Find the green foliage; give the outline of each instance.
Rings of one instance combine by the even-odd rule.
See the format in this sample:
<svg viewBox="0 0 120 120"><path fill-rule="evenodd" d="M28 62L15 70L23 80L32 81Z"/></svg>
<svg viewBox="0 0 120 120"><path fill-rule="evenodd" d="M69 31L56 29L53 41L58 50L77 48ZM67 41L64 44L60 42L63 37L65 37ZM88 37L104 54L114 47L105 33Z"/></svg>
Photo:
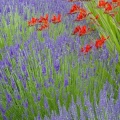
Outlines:
<svg viewBox="0 0 120 120"><path fill-rule="evenodd" d="M107 14L105 14L103 9L100 9L96 7L97 5L97 0L96 2L92 1L85 4L85 5L87 9L91 12L92 12L93 16L96 17L94 16L99 15L99 17L97 21L95 22L99 23L100 26L95 25L97 26L96 27L100 34L104 34L106 36L110 36L109 40L107 42L108 47L111 51L114 49L114 45L116 49L120 54L120 38L119 40L120 36L120 24L117 23L120 22L120 9L119 7L114 10L115 11L119 12L118 13L114 18Z"/></svg>

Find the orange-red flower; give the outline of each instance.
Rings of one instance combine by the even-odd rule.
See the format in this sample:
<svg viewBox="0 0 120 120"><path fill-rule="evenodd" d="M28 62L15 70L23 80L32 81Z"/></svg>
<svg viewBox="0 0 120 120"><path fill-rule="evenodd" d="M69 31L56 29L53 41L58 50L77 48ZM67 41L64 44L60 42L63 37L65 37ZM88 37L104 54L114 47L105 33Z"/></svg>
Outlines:
<svg viewBox="0 0 120 120"><path fill-rule="evenodd" d="M76 21L80 21L84 19L90 14L92 13L87 13L87 12L84 8L80 8L80 12L75 20Z"/></svg>
<svg viewBox="0 0 120 120"><path fill-rule="evenodd" d="M61 21L61 14L58 14L58 16L53 15L51 21L53 22L51 23L57 24L55 23L60 23Z"/></svg>
<svg viewBox="0 0 120 120"><path fill-rule="evenodd" d="M83 36L87 34L92 31L94 30L90 28L86 28L88 27L85 25L83 25L80 30L79 32L79 36Z"/></svg>
<svg viewBox="0 0 120 120"><path fill-rule="evenodd" d="M104 8L106 3L105 0L99 0L98 3L97 7L100 8Z"/></svg>
<svg viewBox="0 0 120 120"><path fill-rule="evenodd" d="M105 6L105 10L104 13L109 13L114 9L111 3L107 2L106 2Z"/></svg>
<svg viewBox="0 0 120 120"><path fill-rule="evenodd" d="M106 39L102 34L101 38L96 40L95 45L95 46L97 49L102 47L107 39L109 38L109 35Z"/></svg>
<svg viewBox="0 0 120 120"><path fill-rule="evenodd" d="M49 15L47 13L44 17L42 16L41 15L38 21L38 23L44 23L48 22Z"/></svg>
<svg viewBox="0 0 120 120"><path fill-rule="evenodd" d="M38 20L37 18L33 17L32 18L29 22L28 20L28 26L33 26L37 24Z"/></svg>
<svg viewBox="0 0 120 120"><path fill-rule="evenodd" d="M48 24L44 24L40 26L37 30L40 31L44 30L48 28L49 28L49 22Z"/></svg>
<svg viewBox="0 0 120 120"><path fill-rule="evenodd" d="M74 30L73 31L72 35L74 35L78 33L80 31L81 27L80 26L76 26Z"/></svg>
<svg viewBox="0 0 120 120"><path fill-rule="evenodd" d="M80 12L75 20L76 21L80 21L84 19L85 19L85 18L84 14L81 13Z"/></svg>
<svg viewBox="0 0 120 120"><path fill-rule="evenodd" d="M82 47L80 51L84 53L85 54L89 52L92 48L92 45L88 44L84 47Z"/></svg>
<svg viewBox="0 0 120 120"><path fill-rule="evenodd" d="M79 32L79 36L82 36L86 34L87 32L87 27L84 25L83 25L80 30Z"/></svg>
<svg viewBox="0 0 120 120"><path fill-rule="evenodd" d="M79 6L75 4L74 3L70 10L68 14L74 14L79 12L80 10L80 6Z"/></svg>

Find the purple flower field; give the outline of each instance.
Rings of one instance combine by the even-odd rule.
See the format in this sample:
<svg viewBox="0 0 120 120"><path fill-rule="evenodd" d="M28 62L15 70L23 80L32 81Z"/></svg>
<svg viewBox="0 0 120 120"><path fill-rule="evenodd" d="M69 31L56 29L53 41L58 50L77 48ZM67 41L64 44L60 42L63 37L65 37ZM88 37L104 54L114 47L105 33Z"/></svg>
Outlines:
<svg viewBox="0 0 120 120"><path fill-rule="evenodd" d="M78 14L73 14L69 13L71 7L75 4L82 8L88 3L86 2L69 2L65 0L1 0L0 9L0 120L120 120L120 59L119 46L116 45L117 41L111 48L108 35L101 33L94 23L90 24L89 16L81 16L86 18L78 22L74 21ZM77 32L72 30L78 25L79 30ZM61 15L63 16L59 19L55 16ZM48 19L43 16L49 15ZM36 25L36 21L40 23ZM76 34L81 31L79 35ZM79 26L85 26L80 28ZM88 27L86 32L86 26Z"/></svg>

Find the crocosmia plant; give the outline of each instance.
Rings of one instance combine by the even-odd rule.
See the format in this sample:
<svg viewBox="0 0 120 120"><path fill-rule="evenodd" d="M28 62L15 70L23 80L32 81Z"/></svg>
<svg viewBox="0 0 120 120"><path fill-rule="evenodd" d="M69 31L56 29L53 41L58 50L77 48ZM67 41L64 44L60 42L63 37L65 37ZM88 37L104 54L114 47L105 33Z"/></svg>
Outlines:
<svg viewBox="0 0 120 120"><path fill-rule="evenodd" d="M120 120L120 0L1 0L0 5L0 120Z"/></svg>

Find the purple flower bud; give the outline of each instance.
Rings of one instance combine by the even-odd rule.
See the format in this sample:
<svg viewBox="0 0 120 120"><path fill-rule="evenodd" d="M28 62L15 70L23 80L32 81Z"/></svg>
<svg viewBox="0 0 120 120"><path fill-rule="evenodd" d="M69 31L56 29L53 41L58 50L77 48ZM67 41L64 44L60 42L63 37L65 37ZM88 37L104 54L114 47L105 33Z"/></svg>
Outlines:
<svg viewBox="0 0 120 120"><path fill-rule="evenodd" d="M0 68L3 69L4 69L5 66L5 62L4 61L0 61Z"/></svg>
<svg viewBox="0 0 120 120"><path fill-rule="evenodd" d="M7 92L6 93L6 99L8 104L10 104L12 100L12 99L11 95Z"/></svg>
<svg viewBox="0 0 120 120"><path fill-rule="evenodd" d="M6 12L9 13L10 12L10 8L8 7L7 6Z"/></svg>
<svg viewBox="0 0 120 120"><path fill-rule="evenodd" d="M26 100L23 104L24 107L27 108L28 108L28 101Z"/></svg>
<svg viewBox="0 0 120 120"><path fill-rule="evenodd" d="M27 14L24 14L24 19L25 21L29 18L27 18Z"/></svg>
<svg viewBox="0 0 120 120"><path fill-rule="evenodd" d="M15 89L16 87L16 85L14 79L12 77L11 82L12 88Z"/></svg>
<svg viewBox="0 0 120 120"><path fill-rule="evenodd" d="M26 70L26 65L24 64L22 64L22 68L21 66L23 72L27 71Z"/></svg>
<svg viewBox="0 0 120 120"><path fill-rule="evenodd" d="M48 82L54 84L54 80L50 77L48 81L50 81Z"/></svg>
<svg viewBox="0 0 120 120"><path fill-rule="evenodd" d="M2 114L5 114L6 111L4 110L1 104L0 105L0 110Z"/></svg>
<svg viewBox="0 0 120 120"><path fill-rule="evenodd" d="M44 106L47 110L49 106L48 107L48 102L46 96L44 99Z"/></svg>
<svg viewBox="0 0 120 120"><path fill-rule="evenodd" d="M36 83L36 88L40 88L42 86L38 83Z"/></svg>
<svg viewBox="0 0 120 120"><path fill-rule="evenodd" d="M106 99L107 95L106 90L104 88L100 93L100 99L99 106L105 108L107 107L107 97Z"/></svg>
<svg viewBox="0 0 120 120"><path fill-rule="evenodd" d="M12 48L14 47L10 47L9 52L10 57L13 58L13 56L15 53L14 49Z"/></svg>
<svg viewBox="0 0 120 120"><path fill-rule="evenodd" d="M21 97L18 93L16 96L17 100L20 100L21 98Z"/></svg>
<svg viewBox="0 0 120 120"><path fill-rule="evenodd" d="M46 68L43 64L42 66L42 71L43 75L46 75Z"/></svg>
<svg viewBox="0 0 120 120"><path fill-rule="evenodd" d="M9 61L7 57L5 60L5 64L9 67L10 67L11 69L12 65Z"/></svg>
<svg viewBox="0 0 120 120"><path fill-rule="evenodd" d="M50 86L48 82L49 81L44 81L44 86L47 88Z"/></svg>
<svg viewBox="0 0 120 120"><path fill-rule="evenodd" d="M60 64L58 59L54 61L54 67L56 71L57 72L58 72L60 68Z"/></svg>
<svg viewBox="0 0 120 120"><path fill-rule="evenodd" d="M7 79L6 75L4 75L3 78L6 83L8 83L8 77Z"/></svg>
<svg viewBox="0 0 120 120"><path fill-rule="evenodd" d="M22 83L25 90L27 86L26 85L26 81L24 80L23 79Z"/></svg>
<svg viewBox="0 0 120 120"><path fill-rule="evenodd" d="M119 58L119 54L117 52L115 59L115 60L117 64L119 60L118 56Z"/></svg>
<svg viewBox="0 0 120 120"><path fill-rule="evenodd" d="M41 120L41 118L39 114L37 117L37 120Z"/></svg>
<svg viewBox="0 0 120 120"><path fill-rule="evenodd" d="M8 120L6 116L4 115L2 115L3 119L4 120Z"/></svg>
<svg viewBox="0 0 120 120"><path fill-rule="evenodd" d="M67 87L69 83L68 84L68 79L65 75L64 82L64 87Z"/></svg>
<svg viewBox="0 0 120 120"><path fill-rule="evenodd" d="M28 76L28 72L26 70L25 75L26 79Z"/></svg>
<svg viewBox="0 0 120 120"><path fill-rule="evenodd" d="M114 58L111 59L109 64L112 65L114 61Z"/></svg>
<svg viewBox="0 0 120 120"><path fill-rule="evenodd" d="M23 79L22 75L20 75L19 73L18 77L22 82Z"/></svg>
<svg viewBox="0 0 120 120"><path fill-rule="evenodd" d="M37 97L38 102L39 101L40 101L41 98L39 94Z"/></svg>

